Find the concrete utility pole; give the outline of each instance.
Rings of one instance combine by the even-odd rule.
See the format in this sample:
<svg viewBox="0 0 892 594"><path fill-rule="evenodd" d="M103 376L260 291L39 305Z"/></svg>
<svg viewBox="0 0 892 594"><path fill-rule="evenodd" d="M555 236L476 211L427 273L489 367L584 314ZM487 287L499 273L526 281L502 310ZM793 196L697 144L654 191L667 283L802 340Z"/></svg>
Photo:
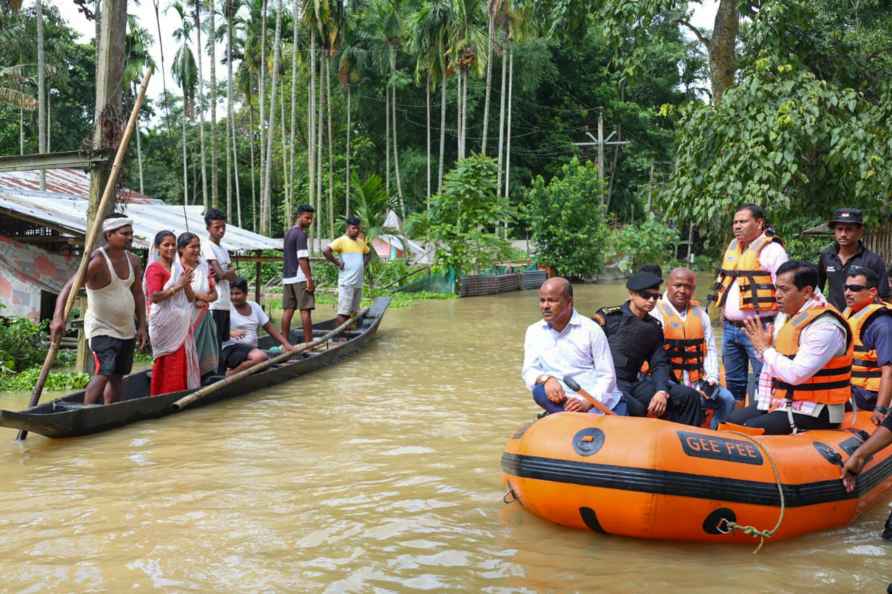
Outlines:
<svg viewBox="0 0 892 594"><path fill-rule="evenodd" d="M598 153L597 160L599 178L602 182L606 179L605 164L605 146L618 146L630 144L630 141L610 141L616 133L615 129L605 140L604 133L603 108L599 108L598 125L598 137L596 138L590 133L586 131L585 133L591 140L591 142L575 142L570 144L578 147L597 146ZM606 207L607 203L607 194L605 190L602 190L602 202Z"/></svg>
<svg viewBox="0 0 892 594"><path fill-rule="evenodd" d="M96 82L96 99L94 115L94 131L92 145L93 150L114 149L119 139L119 128L123 127L124 118L121 107L122 82L125 57L125 42L127 23L127 0L101 0L101 8L95 17L102 20L98 23ZM87 218L88 223L98 216L103 218L113 211L113 204L108 205L108 212L98 213L97 209L111 170L111 162L107 161L91 170L90 203Z"/></svg>

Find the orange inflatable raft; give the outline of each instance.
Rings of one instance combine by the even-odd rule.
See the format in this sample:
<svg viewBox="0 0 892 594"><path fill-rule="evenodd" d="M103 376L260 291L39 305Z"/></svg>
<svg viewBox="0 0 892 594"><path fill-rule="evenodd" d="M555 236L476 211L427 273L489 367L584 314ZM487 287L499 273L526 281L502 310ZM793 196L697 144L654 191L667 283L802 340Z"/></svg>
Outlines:
<svg viewBox="0 0 892 594"><path fill-rule="evenodd" d="M750 436L730 431L717 431L651 419L572 413L553 414L518 430L508 442L501 462L509 492L505 498L514 498L531 513L558 524L612 534L642 538L715 542L753 542L754 528L771 541L846 525L892 485L892 448L883 449L862 469L854 493L847 493L840 479L842 465L874 428L867 413L848 414L840 429L811 431L792 436Z"/></svg>

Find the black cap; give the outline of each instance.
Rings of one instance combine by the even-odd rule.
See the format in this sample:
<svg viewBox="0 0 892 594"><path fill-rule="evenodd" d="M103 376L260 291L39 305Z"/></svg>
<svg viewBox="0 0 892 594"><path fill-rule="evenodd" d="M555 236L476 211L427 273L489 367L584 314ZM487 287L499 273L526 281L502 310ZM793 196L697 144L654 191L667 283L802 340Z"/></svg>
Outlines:
<svg viewBox="0 0 892 594"><path fill-rule="evenodd" d="M828 224L832 229L836 223L846 223L863 225L863 217L861 209L851 208L841 208L835 210L833 216L828 223Z"/></svg>
<svg viewBox="0 0 892 594"><path fill-rule="evenodd" d="M638 272L631 276L626 283L626 287L631 291L640 292L649 289L658 289L663 280L660 277L650 272Z"/></svg>

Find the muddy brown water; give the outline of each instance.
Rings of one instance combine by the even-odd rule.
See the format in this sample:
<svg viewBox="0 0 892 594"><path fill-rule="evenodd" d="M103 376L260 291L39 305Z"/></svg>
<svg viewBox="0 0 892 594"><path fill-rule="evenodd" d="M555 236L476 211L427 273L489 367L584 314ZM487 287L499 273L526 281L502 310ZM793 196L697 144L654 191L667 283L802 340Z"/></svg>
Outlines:
<svg viewBox="0 0 892 594"><path fill-rule="evenodd" d="M535 592L539 591L672 592L883 592L892 577L892 548L877 536L888 511L885 503L871 508L850 527L768 545L756 556L748 546L685 545L619 538L559 527L535 518L515 504L504 506L499 461L507 437L537 412L519 378L523 332L538 316L534 291L418 305L388 312L374 345L340 366L238 399L90 437L54 441L32 434L23 447L13 442L15 431L0 429L0 592L104 591L389 592L436 591ZM618 303L625 293L618 284L577 287L577 309L588 314L600 305ZM20 408L27 399L23 394L0 397L2 408Z"/></svg>

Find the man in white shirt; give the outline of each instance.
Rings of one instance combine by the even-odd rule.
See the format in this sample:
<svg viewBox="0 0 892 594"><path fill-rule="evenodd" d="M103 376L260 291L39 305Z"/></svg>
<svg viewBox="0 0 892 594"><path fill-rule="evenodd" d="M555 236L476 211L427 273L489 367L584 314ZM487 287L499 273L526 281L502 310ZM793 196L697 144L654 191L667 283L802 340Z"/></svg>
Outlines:
<svg viewBox="0 0 892 594"><path fill-rule="evenodd" d="M208 233L208 241L201 241L202 257L208 262L209 268L214 272L218 298L209 305L216 327L218 348L222 348L222 344L229 339L230 323L230 312L231 304L229 283L238 276L232 265L228 250L219 244L226 232L226 218L223 212L215 208L209 208L204 216Z"/></svg>
<svg viewBox="0 0 892 594"><path fill-rule="evenodd" d="M837 427L843 417L845 405L851 395L852 333L845 319L817 293L818 269L808 262L789 261L778 267L776 287L781 313L774 324L765 326L757 319L747 320L745 330L763 363L758 394L754 405L736 411L729 417L730 422L764 429L766 434L777 435L793 433L805 430Z"/></svg>
<svg viewBox="0 0 892 594"><path fill-rule="evenodd" d="M268 354L257 347L259 329L263 328L271 336L285 349L290 351L296 348L272 326L270 319L257 303L247 300L248 292L247 280L237 276L231 283L231 327L229 337L224 343L220 359L220 368L228 375L239 372L268 360Z"/></svg>
<svg viewBox="0 0 892 594"><path fill-rule="evenodd" d="M748 381L748 371L751 366L754 376L758 378L761 370L761 363L744 329L745 321L749 319L761 319L764 324L772 322L777 313L775 293L776 272L779 266L788 260L787 253L778 239L768 230L764 211L756 204L744 204L735 213L732 226L734 238L726 250L716 286L716 294L710 298L716 300L723 313L723 358L727 386L737 400L745 400Z"/></svg>
<svg viewBox="0 0 892 594"><path fill-rule="evenodd" d="M572 390L563 382L563 378L569 376L587 393L618 415L627 415L627 407L617 386L610 348L603 330L592 320L577 313L574 308L571 284L565 278L556 277L546 281L539 290L539 307L544 319L528 327L525 337L522 376L534 399L548 413L564 411L577 412L598 412L588 401Z"/></svg>
<svg viewBox="0 0 892 594"><path fill-rule="evenodd" d="M662 323L665 344L672 371L672 381L697 390L703 398L703 406L716 410L711 425L713 429L726 420L736 407L735 397L720 383L718 355L710 319L705 310L693 298L696 287L696 274L689 269L681 267L672 270L668 278L666 290L651 314Z"/></svg>

